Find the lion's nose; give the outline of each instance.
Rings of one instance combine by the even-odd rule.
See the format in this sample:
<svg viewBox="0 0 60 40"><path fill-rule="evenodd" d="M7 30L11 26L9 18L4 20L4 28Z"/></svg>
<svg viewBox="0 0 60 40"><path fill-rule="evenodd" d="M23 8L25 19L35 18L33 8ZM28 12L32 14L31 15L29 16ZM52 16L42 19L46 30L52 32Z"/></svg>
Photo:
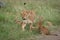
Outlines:
<svg viewBox="0 0 60 40"><path fill-rule="evenodd" d="M21 18L24 20L26 20L26 18Z"/></svg>

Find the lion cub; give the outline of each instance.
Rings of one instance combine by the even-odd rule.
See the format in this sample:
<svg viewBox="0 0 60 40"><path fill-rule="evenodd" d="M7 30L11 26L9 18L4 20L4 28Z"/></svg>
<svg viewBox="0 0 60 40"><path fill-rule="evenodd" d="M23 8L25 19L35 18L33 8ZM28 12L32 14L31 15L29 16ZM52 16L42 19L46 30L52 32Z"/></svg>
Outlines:
<svg viewBox="0 0 60 40"><path fill-rule="evenodd" d="M41 33L46 35L50 35L59 36L56 34L51 34L49 30L44 26L42 25L43 23L43 17L40 17L40 19L38 23L37 22L39 32L41 32Z"/></svg>
<svg viewBox="0 0 60 40"><path fill-rule="evenodd" d="M23 21L22 26L22 30L24 31L27 24L30 24L30 30L32 30L33 24L34 23L36 14L35 13L33 10L23 10L21 14L22 20Z"/></svg>

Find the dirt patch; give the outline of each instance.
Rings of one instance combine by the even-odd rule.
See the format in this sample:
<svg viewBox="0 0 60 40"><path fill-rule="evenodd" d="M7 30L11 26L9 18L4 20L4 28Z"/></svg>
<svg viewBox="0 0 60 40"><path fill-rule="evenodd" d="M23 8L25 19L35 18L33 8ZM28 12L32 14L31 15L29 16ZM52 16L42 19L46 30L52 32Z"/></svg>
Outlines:
<svg viewBox="0 0 60 40"><path fill-rule="evenodd" d="M27 39L30 40L60 40L60 30L58 29L57 31L53 32L53 34L57 34L59 36L47 35L41 35L33 36L30 38Z"/></svg>

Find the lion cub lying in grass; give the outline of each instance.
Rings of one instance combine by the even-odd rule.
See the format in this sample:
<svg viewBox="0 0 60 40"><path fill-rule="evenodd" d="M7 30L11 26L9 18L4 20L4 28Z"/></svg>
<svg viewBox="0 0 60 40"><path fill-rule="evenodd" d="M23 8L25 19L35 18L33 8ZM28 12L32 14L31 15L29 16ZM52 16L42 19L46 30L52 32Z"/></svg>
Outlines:
<svg viewBox="0 0 60 40"><path fill-rule="evenodd" d="M50 35L59 36L56 34L51 34L49 30L44 26L42 25L43 21L43 17L39 17L40 21L39 19L39 23L38 21L37 24L39 32L41 32L41 33L46 35Z"/></svg>

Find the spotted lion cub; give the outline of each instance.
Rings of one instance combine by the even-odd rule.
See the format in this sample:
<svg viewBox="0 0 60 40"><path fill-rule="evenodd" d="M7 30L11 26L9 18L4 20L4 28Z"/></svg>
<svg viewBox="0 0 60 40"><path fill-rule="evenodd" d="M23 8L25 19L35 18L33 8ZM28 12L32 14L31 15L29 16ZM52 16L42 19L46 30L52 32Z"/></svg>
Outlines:
<svg viewBox="0 0 60 40"><path fill-rule="evenodd" d="M21 14L23 24L22 22L22 29L24 32L26 25L26 24L30 24L30 30L32 30L33 26L33 24L35 21L36 14L35 13L33 10L23 10Z"/></svg>

